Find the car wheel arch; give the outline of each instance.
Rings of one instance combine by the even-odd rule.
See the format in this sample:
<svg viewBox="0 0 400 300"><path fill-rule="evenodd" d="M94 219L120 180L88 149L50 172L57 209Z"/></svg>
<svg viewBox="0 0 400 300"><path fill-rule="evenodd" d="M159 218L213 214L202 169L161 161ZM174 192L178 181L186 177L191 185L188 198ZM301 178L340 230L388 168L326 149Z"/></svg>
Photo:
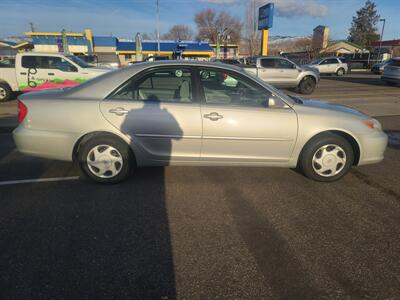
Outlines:
<svg viewBox="0 0 400 300"><path fill-rule="evenodd" d="M88 141L94 138L103 137L108 137L119 140L127 145L128 145L130 151L132 155L135 162L136 164L136 156L130 144L124 139L120 136L112 132L104 131L93 131L95 132L90 132L83 135L76 141L73 148L72 157L73 161L77 161L78 159L79 153L81 146L85 144Z"/></svg>
<svg viewBox="0 0 400 300"><path fill-rule="evenodd" d="M350 144L353 150L354 154L354 165L358 165L360 158L361 154L361 150L360 145L356 138L352 135L344 130L333 129L331 130L326 130L316 133L309 138L302 146L300 153L298 156L297 160L297 164L299 163L302 153L308 143L310 142L314 139L325 134L329 133L338 135L347 140Z"/></svg>

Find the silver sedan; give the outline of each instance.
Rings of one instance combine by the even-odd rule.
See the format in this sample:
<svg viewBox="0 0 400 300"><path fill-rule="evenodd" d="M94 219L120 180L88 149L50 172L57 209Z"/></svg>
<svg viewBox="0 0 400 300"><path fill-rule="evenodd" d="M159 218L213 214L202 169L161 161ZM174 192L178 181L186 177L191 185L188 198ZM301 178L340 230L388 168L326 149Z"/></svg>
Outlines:
<svg viewBox="0 0 400 300"><path fill-rule="evenodd" d="M298 168L307 176L317 181L334 181L345 175L352 166L376 163L382 160L387 143L387 138L378 121L347 107L290 97L235 66L198 62L169 61L165 62L139 63L127 68L105 74L71 89L26 94L19 97L19 125L13 132L15 143L23 154L68 161L78 161L84 174L97 182L112 183L125 179L136 167L173 165L206 166L260 166Z"/></svg>

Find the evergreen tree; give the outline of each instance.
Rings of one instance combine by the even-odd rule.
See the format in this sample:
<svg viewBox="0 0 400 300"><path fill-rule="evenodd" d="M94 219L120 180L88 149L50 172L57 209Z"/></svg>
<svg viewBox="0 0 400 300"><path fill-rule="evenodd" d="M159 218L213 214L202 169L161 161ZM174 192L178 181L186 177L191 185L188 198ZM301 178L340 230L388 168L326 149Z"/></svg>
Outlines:
<svg viewBox="0 0 400 300"><path fill-rule="evenodd" d="M349 32L348 40L357 44L367 49L371 49L371 42L379 40L379 35L378 31L377 24L380 18L377 12L375 1L367 0L365 4L361 9L356 12L356 16L353 17L352 23Z"/></svg>

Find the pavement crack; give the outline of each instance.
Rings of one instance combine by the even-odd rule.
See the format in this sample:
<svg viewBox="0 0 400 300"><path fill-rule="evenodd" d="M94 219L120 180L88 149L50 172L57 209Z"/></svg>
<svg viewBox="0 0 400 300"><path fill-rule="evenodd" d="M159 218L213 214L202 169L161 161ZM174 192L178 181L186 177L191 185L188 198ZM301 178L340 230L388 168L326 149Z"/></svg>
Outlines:
<svg viewBox="0 0 400 300"><path fill-rule="evenodd" d="M373 188L377 189L382 192L386 194L395 198L395 199L400 201L400 194L396 192L391 189L385 187L377 182L373 181L366 175L355 169L354 168L351 172L354 176L369 186Z"/></svg>

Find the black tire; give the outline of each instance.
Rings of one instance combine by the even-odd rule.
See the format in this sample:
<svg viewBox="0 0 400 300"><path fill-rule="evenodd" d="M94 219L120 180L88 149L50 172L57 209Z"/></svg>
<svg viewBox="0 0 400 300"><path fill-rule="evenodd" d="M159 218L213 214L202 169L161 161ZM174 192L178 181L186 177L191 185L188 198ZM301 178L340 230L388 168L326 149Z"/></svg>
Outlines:
<svg viewBox="0 0 400 300"><path fill-rule="evenodd" d="M302 94L310 94L315 90L316 82L312 77L308 76L304 78L303 78L298 87L299 92Z"/></svg>
<svg viewBox="0 0 400 300"><path fill-rule="evenodd" d="M85 176L99 183L106 184L112 184L120 182L128 178L131 174L134 168L136 167L134 158L131 150L129 146L123 141L118 138L111 135L103 135L101 136L97 136L90 139L80 146L78 155L79 165L81 169ZM101 145L107 145L112 147L117 150L118 157L122 157L122 165L119 170L115 176L107 178L103 178L97 175L91 170L87 161L89 153L92 149Z"/></svg>
<svg viewBox="0 0 400 300"><path fill-rule="evenodd" d="M13 93L12 90L8 84L3 82L0 82L0 102L4 102L10 100Z"/></svg>
<svg viewBox="0 0 400 300"><path fill-rule="evenodd" d="M335 181L341 178L348 173L354 162L354 151L350 143L346 139L339 135L332 133L323 133L311 139L304 147L300 156L298 166L302 173L309 178L317 181L324 182L330 182ZM320 175L314 168L318 168L318 164L313 161L314 155L318 156L317 155L320 148L328 145L335 145L340 147L341 149L338 154L342 155L341 150L343 150L345 155L345 163L336 165L338 173L334 176L331 171L324 176ZM329 150L329 147L326 148Z"/></svg>
<svg viewBox="0 0 400 300"><path fill-rule="evenodd" d="M341 76L345 75L345 70L343 68L339 68L336 73L336 75L340 77Z"/></svg>

